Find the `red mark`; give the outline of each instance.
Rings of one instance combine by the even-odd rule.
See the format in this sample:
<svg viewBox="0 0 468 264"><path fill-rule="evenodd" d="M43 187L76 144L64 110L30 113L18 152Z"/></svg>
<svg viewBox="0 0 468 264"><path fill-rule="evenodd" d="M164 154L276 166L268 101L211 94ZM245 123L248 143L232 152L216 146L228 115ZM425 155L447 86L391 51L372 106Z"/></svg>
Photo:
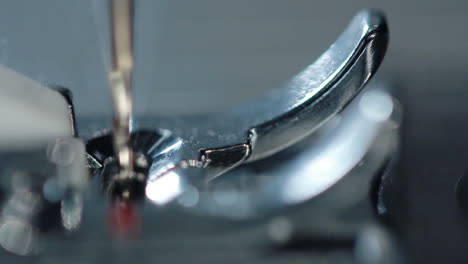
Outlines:
<svg viewBox="0 0 468 264"><path fill-rule="evenodd" d="M138 217L137 212L134 205L131 201L117 201L113 203L110 209L110 214L109 212L110 219L111 235L117 238L122 239L130 239L135 237L138 235L139 227L140 223Z"/></svg>

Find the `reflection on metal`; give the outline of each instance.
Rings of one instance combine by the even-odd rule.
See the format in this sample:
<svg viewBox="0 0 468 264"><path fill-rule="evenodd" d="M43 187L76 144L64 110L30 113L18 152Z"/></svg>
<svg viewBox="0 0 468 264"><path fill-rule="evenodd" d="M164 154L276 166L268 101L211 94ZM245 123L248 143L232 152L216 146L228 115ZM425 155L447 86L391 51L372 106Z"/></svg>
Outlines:
<svg viewBox="0 0 468 264"><path fill-rule="evenodd" d="M55 180L57 185L64 186L78 192L82 192L87 187L88 179L88 175L85 164L87 164L87 160L85 154L85 148L83 143L80 139L71 137L67 138L58 138L48 144L47 149L47 157L56 167L56 175Z"/></svg>
<svg viewBox="0 0 468 264"><path fill-rule="evenodd" d="M178 199L179 204L185 207L192 207L196 206L199 200L199 193L197 188L192 186L188 186Z"/></svg>
<svg viewBox="0 0 468 264"><path fill-rule="evenodd" d="M391 96L387 93L383 91L379 90L373 90L368 92L361 98L359 102L360 110L363 116L370 121L379 122L383 122L388 121L390 117L394 110L394 103Z"/></svg>
<svg viewBox="0 0 468 264"><path fill-rule="evenodd" d="M20 219L10 218L11 219L6 218L1 220L0 225L0 245L6 250L12 253L19 255L29 255L34 254L38 247L38 238L39 240L38 232L31 224Z"/></svg>
<svg viewBox="0 0 468 264"><path fill-rule="evenodd" d="M13 193L7 203L3 206L0 217L0 246L12 253L19 255L29 255L34 253L38 250L39 236L39 230L34 224L34 219L42 208L43 204L39 195L28 190L18 189L20 190L13 190Z"/></svg>
<svg viewBox="0 0 468 264"><path fill-rule="evenodd" d="M376 226L368 226L359 234L356 240L354 251L356 262L360 264L401 264L406 263L403 258L403 253L396 240L395 237L382 227Z"/></svg>
<svg viewBox="0 0 468 264"><path fill-rule="evenodd" d="M157 205L163 205L172 200L182 193L182 183L180 177L177 173L173 171L168 172L163 174L156 178L154 178L150 174L146 187L145 192L148 199Z"/></svg>
<svg viewBox="0 0 468 264"><path fill-rule="evenodd" d="M272 219L268 225L268 232L272 240L277 243L283 243L287 241L291 238L292 234L292 225L289 220L285 217L277 217Z"/></svg>
<svg viewBox="0 0 468 264"><path fill-rule="evenodd" d="M134 174L143 176L132 179L121 179L118 177L114 177L118 171L118 165L113 161L114 151L110 148L112 139L111 134L108 133L100 134L88 141L87 148L90 158L94 162L99 166L103 166L100 175L103 178L105 190L114 197L123 197L123 191L131 197L137 197L141 198L142 194L148 196L155 192L159 192L154 182L158 181L157 186L160 186L159 181L165 176L165 173L178 168L180 172L185 169L183 165L188 161L182 160L181 151L183 147L183 141L179 138L172 135L169 131L163 130L150 131L141 129L131 134L130 145L135 155ZM170 194L171 199L176 198L178 194ZM135 190L128 190L124 185L133 185L128 187ZM145 185L153 185L150 187L145 187ZM177 192L177 188L171 188ZM162 199L168 203L169 200Z"/></svg>
<svg viewBox="0 0 468 264"><path fill-rule="evenodd" d="M83 206L83 196L79 193L75 192L71 192L64 197L61 201L61 212L60 210L62 222L63 227L67 230L73 230L77 229L80 225L82 220Z"/></svg>
<svg viewBox="0 0 468 264"><path fill-rule="evenodd" d="M367 194L370 183L386 165L397 149L398 128L400 120L398 106L385 87L373 87L356 97L376 71L382 60L387 47L388 33L384 17L377 11L364 11L358 14L339 38L321 57L287 83L286 87L254 102L226 112L203 116L135 118L135 129L131 129L132 107L131 89L133 64L132 43L133 12L132 0L111 1L110 39L111 51L110 79L114 104L114 129L112 133L102 133L87 142L86 150L79 139L52 136L38 148L19 153L1 152L4 162L1 168L15 172L2 176L1 187L5 202L0 213L0 245L5 249L19 255L31 254L39 248L38 241L46 241L48 231L55 229L71 231L79 228L86 210L84 193L89 183L85 163L90 162L90 167L99 171L96 182L112 197L111 218L117 229L127 233L143 214L142 226L159 232L142 232L150 239L180 231L169 221L154 222L172 213L194 221L190 232L196 233L205 230L225 229L250 220L260 221L266 218L269 241L286 242L303 230L313 231L347 230L340 218L342 213L359 204ZM88 227L99 242L103 233L100 225L107 205L93 192L92 210L88 210L93 220ZM278 215L299 205L313 207L314 221L304 221L298 224L294 218ZM366 256L357 246L356 253L363 262L379 260L382 254L379 247ZM367 249L377 245L372 238L364 237L363 243ZM137 210L141 206L132 203L139 200L146 201L144 210ZM47 228L37 223L37 219L48 224ZM60 249L60 243L55 243L55 249ZM204 219L196 221L201 214ZM242 169L232 170L243 165Z"/></svg>
<svg viewBox="0 0 468 264"><path fill-rule="evenodd" d="M201 151L201 157L200 159L203 163L203 167L210 169L212 176L206 179L208 181L212 180L223 173L232 169L243 163L249 157L251 153L251 145L246 143L240 144L221 148L213 149L205 149Z"/></svg>
<svg viewBox="0 0 468 264"><path fill-rule="evenodd" d="M192 186L201 186L203 182L212 180L244 163L258 160L275 154L308 136L335 116L359 93L376 71L382 60L387 47L388 31L384 17L380 12L372 11L361 11L332 46L316 61L292 79L283 89L277 90L261 99L226 112L196 117L172 117L163 118L151 116L147 119L135 117L135 135L139 132L137 127L151 127L155 130L162 128L169 130L172 136L181 140L176 149L169 149L176 155L166 156L166 163L171 163L178 167L197 167L201 165L204 169L179 170L179 177ZM153 162L152 168L165 166L157 160ZM158 147L159 154L164 154L164 148ZM146 145L152 146L154 142L148 141ZM139 151L145 155L152 156L144 151Z"/></svg>
<svg viewBox="0 0 468 264"><path fill-rule="evenodd" d="M341 124L330 137L320 143L313 149L315 153L312 154L308 163L301 166L300 173L293 173L294 177L289 177L284 181L281 194L285 203L297 203L308 199L322 192L334 184L342 177L362 160L377 136L381 131L381 127L388 119L393 111L393 104L391 96L381 91L370 91L362 96L358 101L358 107L351 109L348 118L344 117Z"/></svg>
<svg viewBox="0 0 468 264"><path fill-rule="evenodd" d="M72 230L78 228L81 221L83 208L83 196L88 183L84 145L80 139L69 137L64 138L58 138L44 142L41 145L22 150L0 149L0 157L3 162L0 167L1 178L0 185L0 193L5 201L1 201L0 226L0 246L9 252L19 255L29 255L37 253L42 246L47 243L46 234L52 229L61 229ZM61 219L62 224L56 220Z"/></svg>
<svg viewBox="0 0 468 264"><path fill-rule="evenodd" d="M218 179L213 190L199 190L200 198L197 209L212 214L239 218L260 216L271 211L308 201L322 194L329 195L335 195L342 198L329 206L334 206L350 204L366 195L366 190L374 177L395 153L398 147L398 126L400 111L395 105L394 100L384 87L378 87L365 92L359 97L340 115L339 120L333 124L333 129L326 127L311 137L307 145L301 144L295 147L301 151L294 151L290 154L280 155L269 162L270 166L262 167L252 164L242 170L228 174ZM250 171L250 177L254 178L261 174L267 175L268 180L250 184L249 188L243 187L237 187L225 188L230 181L232 187L240 176ZM336 191L344 187L333 187L336 185L340 186L346 183L351 186L344 194Z"/></svg>
<svg viewBox="0 0 468 264"><path fill-rule="evenodd" d="M289 82L286 90L279 92L273 100L279 101L266 101L271 107L282 111L272 119L260 124L255 125L251 130L253 145L253 152L249 160L254 160L271 155L299 141L310 134L322 124L338 113L346 104L350 102L375 73L383 58L386 50L388 39L388 29L382 14L374 11L364 11L355 16L348 27L337 40L334 44L313 63Z"/></svg>

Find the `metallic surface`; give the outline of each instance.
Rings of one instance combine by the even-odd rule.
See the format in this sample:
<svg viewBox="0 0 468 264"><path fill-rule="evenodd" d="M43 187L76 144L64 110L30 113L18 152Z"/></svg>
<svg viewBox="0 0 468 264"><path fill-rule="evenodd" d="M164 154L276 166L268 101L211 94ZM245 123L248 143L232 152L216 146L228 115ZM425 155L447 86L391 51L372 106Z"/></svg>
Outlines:
<svg viewBox="0 0 468 264"><path fill-rule="evenodd" d="M254 160L271 155L302 139L335 115L356 95L378 68L385 52L388 38L388 33L385 20L380 12L369 10L360 12L353 20L345 31L331 47L314 63L296 76L281 89L277 90L258 100L228 111L206 115L192 116L170 116L164 117L152 116L134 116L134 130L143 129L166 129L183 140L182 153L182 159L189 159L201 160L200 152L209 152L213 149L223 149L227 152L239 151L245 154L216 152L214 153L238 158L229 162L233 166L226 166L225 171L236 166L246 159ZM216 172L220 172L219 167L215 170L209 171L205 179L210 179L217 176ZM250 150L228 147L246 143Z"/></svg>
<svg viewBox="0 0 468 264"><path fill-rule="evenodd" d="M183 117L173 116L161 119L153 116L145 118L134 117L134 131L167 129L173 137L180 138L182 142L178 149L179 154L169 158L173 168L169 171L166 165L153 164L150 169L150 178L163 178L166 174L174 175L174 168L180 172L173 181L185 186L189 183L196 185L215 178L247 161L253 161L276 153L307 136L336 114L353 99L378 68L385 52L388 39L388 30L383 15L377 11L365 10L356 15L348 27L337 40L318 60L296 76L282 88L258 100L229 111L196 117ZM180 192L183 187L173 188L174 192ZM163 147L159 151L166 151ZM184 169L191 166L190 170ZM178 195L170 195L174 198Z"/></svg>
<svg viewBox="0 0 468 264"><path fill-rule="evenodd" d="M200 188L196 204L190 208L211 214L239 219L265 216L272 212L311 200L316 205L315 214L317 214L316 221L309 225L309 229L324 230L338 220L318 221L323 217L329 216L333 212L343 212L346 208L365 200L368 194L369 184L379 171L387 166L398 151L398 138L401 119L401 110L384 85L369 88L339 116L306 140L282 154L278 154L264 163L268 166L253 163L221 177L211 184L215 186L230 186L230 188L216 188L211 192ZM247 186L243 184L239 185L239 181L251 182ZM256 180L262 178L258 175L265 175L264 179Z"/></svg>
<svg viewBox="0 0 468 264"><path fill-rule="evenodd" d="M249 132L253 145L252 155L248 160L255 160L275 153L302 139L341 110L346 104L350 102L375 73L383 59L387 47L388 37L388 29L383 15L376 11L362 11L353 19L348 27L342 34L319 59L293 78L287 85L284 91L279 91L271 97L263 100L256 105L256 113L263 112L267 113L273 118L253 126Z"/></svg>
<svg viewBox="0 0 468 264"><path fill-rule="evenodd" d="M385 89L373 88L354 101L343 113L335 117L356 95L375 72L385 53L388 34L385 22L381 14L374 11L364 11L358 14L335 44L314 63L288 83L285 88L249 105L239 107L234 111L199 117L135 118L135 127L130 135L131 102L131 28L130 1L114 2L112 9L112 59L111 83L116 107L113 134L102 132L87 142L88 160L93 162L92 166L101 171L90 184L91 190L86 197L82 196L83 181L65 181L72 191L56 191L55 184L39 183L46 198L54 203L60 201L62 226L65 230L75 230L83 221L82 233L63 243L61 237L42 234L45 240L40 255L51 256L58 259L69 258L78 261L98 262L104 258L123 262L145 249L148 242L170 244L181 239L192 247L200 243L199 238L206 239L206 245L214 245L219 232L235 232L247 226L268 226L268 235L256 236L257 231L247 233L244 238L245 246L265 245L273 241L287 241L299 234L322 235L326 234L341 239L350 239L373 220L350 221L342 216L363 204L370 209L367 191L373 179L381 177L381 171L396 152L399 121L398 110L392 97ZM137 209L139 220L133 220L143 232L123 247L107 237L117 234L102 227L109 206L108 199L102 199L102 190L117 183L102 178L114 168L110 165L115 154L122 169L119 180L130 177L134 161L147 170L148 178L140 177L145 183L143 202L133 205ZM237 183L236 171L228 172L246 161L255 161L277 153L295 144L296 149L281 158L282 162L263 171L270 175L268 182L259 182L239 188L230 188ZM52 162L70 164L65 145L48 149ZM8 222L10 229L17 230L20 238L27 239L26 250L31 251L29 229L22 225ZM7 249L22 244L10 239L11 234L5 231ZM77 126L89 133L97 125L91 121ZM243 168L245 172L253 168L250 179L259 172L255 162ZM85 252L96 252L95 244L99 252L95 255L82 255L68 248L79 248ZM72 169L63 167L58 174L65 177ZM311 223L300 216L306 213L317 221ZM295 211L286 218L282 216L286 211ZM174 126L169 126L160 120L169 120ZM174 225L176 219L183 219L182 224ZM135 151L135 161L131 156L130 148ZM113 137L113 145L108 142Z"/></svg>
<svg viewBox="0 0 468 264"><path fill-rule="evenodd" d="M133 54L133 0L125 0L113 1L109 1L111 16L110 15L111 35L111 70L109 77L114 107L113 130L114 149L116 150L119 165L121 169L119 177L124 178L131 177L133 166L133 155L129 144L133 103L132 98L132 88Z"/></svg>
<svg viewBox="0 0 468 264"><path fill-rule="evenodd" d="M346 257L348 261L356 256L362 262L383 252L380 248L363 250L361 245L382 239L382 247L387 247L386 238L376 234L362 234L375 220L375 206L369 197L371 183L383 175L382 168L386 171L393 168L386 165L398 149L399 106L382 86L369 88L337 117L309 138L285 152L227 173L203 186L180 185L183 173L197 172L205 169L194 167L172 169L163 177L149 177L146 192L146 199L138 205L139 229L143 231L137 237L127 241L116 240L106 220L109 203L103 197L99 177L95 177L89 185L90 189L83 202L81 226L78 232L66 236L41 234L42 247L38 255L40 260L60 262L71 260L78 262L97 263L104 261L123 263L132 259L138 254L140 263L151 263L155 260L187 261L193 259L215 262L228 259L232 261L265 259L263 253L267 248L289 244L305 238L312 239L326 236L329 240L348 241L341 250L351 250L351 255ZM168 165L180 146L177 139L170 136L156 137L140 134L141 142L159 142L153 157L153 164ZM225 247L238 249L237 254L212 249ZM66 223L73 223L73 210L63 210L69 213ZM315 249L311 248L306 259L314 259ZM353 244L357 235L360 242L354 253ZM79 200L71 199L66 204L80 204ZM81 122L81 130L93 124ZM150 153L152 146L143 144ZM252 182L245 185L245 179ZM330 258L340 257L331 254ZM334 163L338 166L326 166Z"/></svg>
<svg viewBox="0 0 468 264"><path fill-rule="evenodd" d="M207 112L235 105L274 87L305 66L326 47L357 9L367 6L374 6L384 10L389 19L392 32L391 45L378 75L398 82L406 114L403 136L404 147L396 189L388 189L402 197L393 212L401 224L415 263L466 263L467 223L453 197L454 183L466 170L468 124L466 118L468 112L466 63L468 59L468 35L466 31L466 11L468 2L455 0L405 1L323 1L243 0L157 1L141 1L141 43L145 50L154 49L154 53L141 52L140 75L136 77L137 85L135 110L141 113L178 113ZM41 82L61 84L74 92L78 123L86 122L88 116L111 113L110 101L105 88L105 75L102 68L90 1L76 1L46 0L42 1L8 0L2 3L1 16L0 61L13 69ZM202 261L205 256L248 262L250 252L239 249L241 243L235 240L230 243L227 238L222 241L226 243L204 251L206 255L192 254L195 260ZM305 263L324 262L320 256L329 254L320 252L316 258L307 252L292 251L275 254L257 262L292 263L302 258ZM168 246L158 257L162 261L181 253ZM100 120L110 127L110 116ZM58 263L52 257L42 263ZM190 256L189 249L182 251ZM223 253L232 253L222 258Z"/></svg>
<svg viewBox="0 0 468 264"><path fill-rule="evenodd" d="M226 111L204 115L166 116L150 115L135 116L134 120L135 128L140 124L145 124L145 128L156 127L167 129L186 141L185 147L191 150L194 159L198 154L198 149L218 148L250 142L254 138L252 153L250 159L254 160L274 153L309 134L322 123L333 116L349 102L367 82L379 65L385 52L388 36L385 21L381 13L369 10L359 13L330 49L314 63L289 81L280 89L274 91L250 103L240 105ZM277 145L267 139L271 136L274 140L278 140ZM291 128L291 133L285 132L287 127ZM260 133L255 137L251 137L256 133ZM260 143L257 148L255 142Z"/></svg>

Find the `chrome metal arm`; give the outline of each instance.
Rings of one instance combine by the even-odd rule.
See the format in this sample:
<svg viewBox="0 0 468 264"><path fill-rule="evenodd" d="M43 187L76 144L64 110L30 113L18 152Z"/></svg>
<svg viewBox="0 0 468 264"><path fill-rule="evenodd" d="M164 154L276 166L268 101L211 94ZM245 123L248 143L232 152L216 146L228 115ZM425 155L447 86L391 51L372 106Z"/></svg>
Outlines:
<svg viewBox="0 0 468 264"><path fill-rule="evenodd" d="M388 40L388 31L384 16L380 12L373 10L364 10L357 14L339 38L316 61L290 80L282 88L254 101L227 111L199 116L134 116L133 132L139 146L133 146L133 150L149 157L150 163L146 190L152 194L162 187L157 187L159 181L170 176L179 186L166 198L157 200L166 202L179 195L187 185L196 185L211 180L244 163L258 160L275 154L298 142L308 136L341 111L361 90L377 70L385 54ZM155 135L151 142L136 138L143 135L137 131L154 131ZM93 156L110 156L96 148Z"/></svg>
<svg viewBox="0 0 468 264"><path fill-rule="evenodd" d="M252 143L252 153L248 161L260 159L275 153L302 139L339 112L345 106L350 102L375 73L383 58L387 47L388 35L387 25L381 13L374 11L362 11L353 19L348 27L337 40L320 58L291 80L283 91L278 92L274 97L265 101L272 119L254 126L250 131L250 139Z"/></svg>

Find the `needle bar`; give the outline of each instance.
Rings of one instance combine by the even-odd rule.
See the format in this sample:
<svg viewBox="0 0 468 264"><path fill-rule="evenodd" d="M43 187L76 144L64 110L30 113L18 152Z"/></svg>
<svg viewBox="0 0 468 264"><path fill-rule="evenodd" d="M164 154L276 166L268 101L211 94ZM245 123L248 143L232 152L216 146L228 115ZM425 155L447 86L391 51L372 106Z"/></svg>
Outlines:
<svg viewBox="0 0 468 264"><path fill-rule="evenodd" d="M117 156L120 167L120 178L126 178L131 176L133 168L133 155L129 144L130 138L130 125L132 113L132 89L133 49L132 45L133 39L133 0L110 0L111 18L111 71L109 75L114 107L113 128L114 131L113 142L114 149Z"/></svg>

